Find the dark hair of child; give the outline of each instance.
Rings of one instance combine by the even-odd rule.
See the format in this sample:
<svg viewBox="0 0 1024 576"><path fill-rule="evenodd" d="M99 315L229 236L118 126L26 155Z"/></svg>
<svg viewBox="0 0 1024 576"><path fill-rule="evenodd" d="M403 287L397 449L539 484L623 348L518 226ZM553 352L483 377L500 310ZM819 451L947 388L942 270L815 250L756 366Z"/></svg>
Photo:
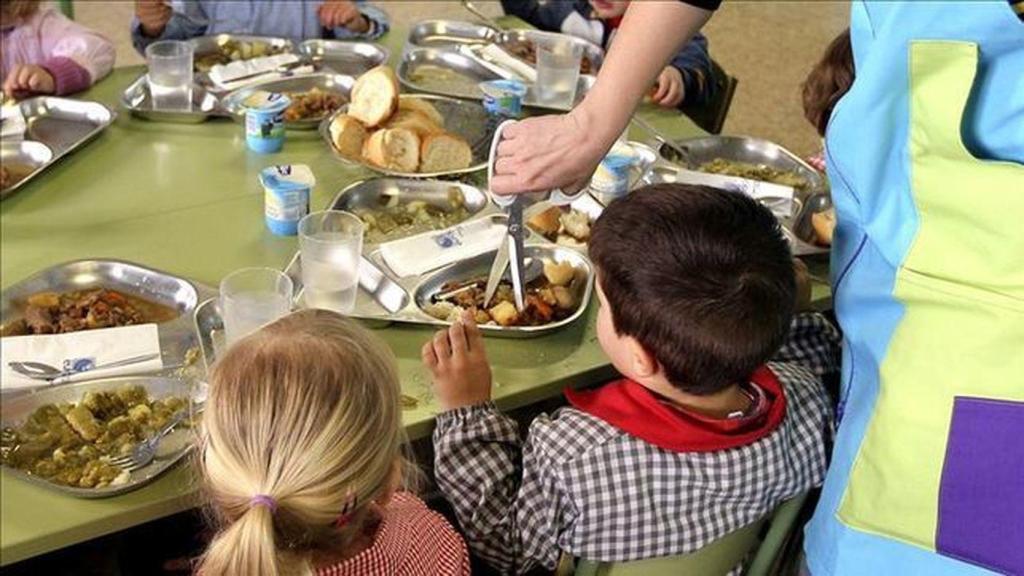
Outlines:
<svg viewBox="0 0 1024 576"><path fill-rule="evenodd" d="M834 39L827 48L822 58L809 73L803 84L802 97L805 118L816 128L820 136L824 136L826 128L833 109L838 100L850 89L855 77L853 56L849 30L848 28Z"/></svg>
<svg viewBox="0 0 1024 576"><path fill-rule="evenodd" d="M743 194L704 186L661 184L644 187L610 204L593 228L588 250L598 272L598 282L607 299L617 333L633 337L656 358L671 383L684 392L697 395L709 395L746 380L779 349L787 335L794 307L796 285L789 246L775 217L767 208Z"/></svg>

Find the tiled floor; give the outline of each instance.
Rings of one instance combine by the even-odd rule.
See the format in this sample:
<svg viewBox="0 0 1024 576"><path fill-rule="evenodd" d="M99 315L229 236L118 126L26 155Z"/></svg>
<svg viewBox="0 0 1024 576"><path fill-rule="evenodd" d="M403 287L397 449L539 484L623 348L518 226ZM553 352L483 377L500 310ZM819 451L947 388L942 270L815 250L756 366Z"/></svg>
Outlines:
<svg viewBox="0 0 1024 576"><path fill-rule="evenodd" d="M802 116L800 102L800 83L829 41L848 24L849 2L822 0L807 1L727 0L705 29L710 41L712 55L728 72L741 79L724 132L765 137L804 155L811 154L818 149L818 137ZM134 5L129 0L113 1L77 0L75 6L77 19L117 41L119 66L143 62L131 46L128 36L128 25ZM396 24L403 27L420 20L432 18L468 19L472 16L455 1L377 1L387 10ZM488 14L501 14L500 3L490 0L477 2Z"/></svg>

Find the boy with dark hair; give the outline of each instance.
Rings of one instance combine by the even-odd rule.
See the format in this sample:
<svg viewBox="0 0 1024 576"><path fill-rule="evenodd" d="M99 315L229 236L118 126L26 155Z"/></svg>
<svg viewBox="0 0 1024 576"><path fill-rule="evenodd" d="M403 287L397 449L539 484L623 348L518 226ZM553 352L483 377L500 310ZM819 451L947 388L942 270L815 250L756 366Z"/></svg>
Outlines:
<svg viewBox="0 0 1024 576"><path fill-rule="evenodd" d="M491 379L480 333L469 314L423 347L424 362L432 372L438 398L447 411L438 417L434 438L437 483L454 508L471 549L502 572L523 573L538 565L553 569L561 552L596 561L629 561L691 552L770 513L779 503L821 484L826 469L826 444L832 433L832 412L820 376L838 366L838 332L819 314L793 314L800 291L786 240L771 212L744 195L706 187L667 184L647 187L611 204L594 226L589 250L597 271L598 340L623 379L590 391L566 391L571 407L535 419L524 442L512 420L498 412L490 400Z"/></svg>

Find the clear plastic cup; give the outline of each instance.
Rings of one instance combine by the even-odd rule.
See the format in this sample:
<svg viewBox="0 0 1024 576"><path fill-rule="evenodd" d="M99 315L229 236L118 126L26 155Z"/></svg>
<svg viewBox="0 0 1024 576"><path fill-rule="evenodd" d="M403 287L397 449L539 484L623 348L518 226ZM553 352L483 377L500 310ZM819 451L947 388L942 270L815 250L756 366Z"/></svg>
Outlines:
<svg viewBox="0 0 1024 576"><path fill-rule="evenodd" d="M537 78L535 86L538 100L543 104L565 108L571 108L575 99L583 51L583 46L568 39L544 39L536 42L537 58Z"/></svg>
<svg viewBox="0 0 1024 576"><path fill-rule="evenodd" d="M193 67L193 49L191 44L183 41L168 40L155 42L146 47L145 53L148 69L148 83L154 109L173 110L190 110L192 97Z"/></svg>
<svg viewBox="0 0 1024 576"><path fill-rule="evenodd" d="M303 288L303 302L306 307L326 309L345 314L349 313L354 309L356 296L359 288L359 271L365 224L356 216L348 212L329 210L309 214L300 221L298 227Z"/></svg>
<svg viewBox="0 0 1024 576"><path fill-rule="evenodd" d="M290 278L280 271L269 268L243 268L228 275L220 282L220 293L221 307L225 330L225 338L229 346L265 325L270 323L290 313L293 291L293 284Z"/></svg>

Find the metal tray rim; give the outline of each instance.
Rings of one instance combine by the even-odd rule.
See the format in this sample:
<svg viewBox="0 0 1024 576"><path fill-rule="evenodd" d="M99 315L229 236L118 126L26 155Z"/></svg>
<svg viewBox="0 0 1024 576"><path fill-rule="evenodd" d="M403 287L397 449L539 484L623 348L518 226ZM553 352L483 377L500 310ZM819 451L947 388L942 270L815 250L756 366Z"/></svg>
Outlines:
<svg viewBox="0 0 1024 576"><path fill-rule="evenodd" d="M215 107L207 112L202 111L142 110L131 105L127 98L129 94L139 89L139 85L144 82L148 75L144 73L135 80L124 90L119 94L119 105L131 114L151 121L173 123L202 123L210 118L221 117L231 117L228 113L222 109L221 99L201 84L193 82L193 88L197 87L205 91L216 103ZM159 120L149 117L150 113L168 117L179 117L183 120Z"/></svg>
<svg viewBox="0 0 1024 576"><path fill-rule="evenodd" d="M219 110L226 116L238 121L244 120L244 112L237 109L234 100L240 99L243 92L257 89L268 84L291 80L317 78L321 77L326 78L345 79L350 86L343 94L347 102L350 98L351 86L356 80L352 75L329 71L322 71L282 78L274 78L241 87L223 94L219 99ZM319 120L301 120L297 122L285 122L285 128L309 130L317 129L324 119ZM333 118L334 112L326 117Z"/></svg>
<svg viewBox="0 0 1024 576"><path fill-rule="evenodd" d="M38 166L31 172L15 184L0 193L0 199L5 198L18 190L26 182L48 167L54 160L55 155L53 148L43 142L35 140L22 140L18 142L11 142L10 144L22 145L20 144L38 145L44 147L49 151L49 159Z"/></svg>

